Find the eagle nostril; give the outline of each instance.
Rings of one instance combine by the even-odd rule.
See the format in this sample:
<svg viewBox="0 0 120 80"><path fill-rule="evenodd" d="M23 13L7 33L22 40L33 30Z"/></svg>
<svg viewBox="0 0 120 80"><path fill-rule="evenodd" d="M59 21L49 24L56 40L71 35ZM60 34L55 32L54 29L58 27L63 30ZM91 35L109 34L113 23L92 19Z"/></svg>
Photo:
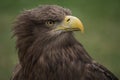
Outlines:
<svg viewBox="0 0 120 80"><path fill-rule="evenodd" d="M68 18L67 21L68 23L70 20L70 18Z"/></svg>

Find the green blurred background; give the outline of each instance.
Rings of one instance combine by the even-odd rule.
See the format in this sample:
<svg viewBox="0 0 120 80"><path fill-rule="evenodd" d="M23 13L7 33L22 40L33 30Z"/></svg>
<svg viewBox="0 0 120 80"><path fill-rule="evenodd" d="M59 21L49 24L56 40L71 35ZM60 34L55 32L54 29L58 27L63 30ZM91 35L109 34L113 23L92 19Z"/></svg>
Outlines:
<svg viewBox="0 0 120 80"><path fill-rule="evenodd" d="M81 42L92 57L97 61L105 66L110 70L118 77L120 78L120 0L70 0L66 1L58 0L0 0L0 80L9 80L10 76L11 76L13 69L15 65L18 61L17 54L17 52L15 48L15 38L11 38L12 34L12 32L11 30L16 17L19 14L24 10L26 9L30 9L39 6L37 5L48 4L54 4L58 5L71 9L73 15L79 17L82 21L85 27L85 32L86 33L82 34L79 32L75 33L76 38Z"/></svg>

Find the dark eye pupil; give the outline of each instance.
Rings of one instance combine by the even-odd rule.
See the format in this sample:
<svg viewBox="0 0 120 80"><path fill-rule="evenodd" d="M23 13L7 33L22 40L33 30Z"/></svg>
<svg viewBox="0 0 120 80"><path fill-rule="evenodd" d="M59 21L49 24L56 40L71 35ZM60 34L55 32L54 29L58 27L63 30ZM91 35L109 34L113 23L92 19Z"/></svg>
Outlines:
<svg viewBox="0 0 120 80"><path fill-rule="evenodd" d="M54 22L50 21L49 20L49 24L52 24Z"/></svg>
<svg viewBox="0 0 120 80"><path fill-rule="evenodd" d="M46 21L46 25L49 26L53 26L54 25L54 21L48 20L50 21Z"/></svg>

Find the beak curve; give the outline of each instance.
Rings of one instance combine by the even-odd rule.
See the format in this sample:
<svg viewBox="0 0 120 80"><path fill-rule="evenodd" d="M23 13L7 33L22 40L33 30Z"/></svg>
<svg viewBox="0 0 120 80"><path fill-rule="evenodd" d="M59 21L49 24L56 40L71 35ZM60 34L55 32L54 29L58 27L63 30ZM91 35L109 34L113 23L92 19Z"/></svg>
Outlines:
<svg viewBox="0 0 120 80"><path fill-rule="evenodd" d="M82 23L77 17L73 16L65 16L65 17L61 24L58 25L55 29L55 31L61 30L66 31L81 31L83 33L84 32L84 28Z"/></svg>

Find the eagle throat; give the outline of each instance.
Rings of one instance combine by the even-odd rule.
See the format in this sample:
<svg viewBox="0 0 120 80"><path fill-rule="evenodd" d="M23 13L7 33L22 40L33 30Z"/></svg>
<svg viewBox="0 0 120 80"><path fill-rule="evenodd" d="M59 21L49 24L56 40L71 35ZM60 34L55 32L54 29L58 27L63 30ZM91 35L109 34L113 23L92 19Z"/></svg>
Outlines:
<svg viewBox="0 0 120 80"><path fill-rule="evenodd" d="M23 55L22 59L22 63L25 68L26 66L26 68L31 66L31 68L38 64L43 65L43 63L47 65L48 64L54 64L52 65L59 63L64 63L64 61L69 62L82 60L82 61L86 62L90 61L91 58L87 54L83 48L83 47L74 37L72 33L73 32L67 32L69 33L64 33L58 36L52 37L54 36L47 35L43 35L45 36L40 37L36 40L33 43L28 49L26 53Z"/></svg>

